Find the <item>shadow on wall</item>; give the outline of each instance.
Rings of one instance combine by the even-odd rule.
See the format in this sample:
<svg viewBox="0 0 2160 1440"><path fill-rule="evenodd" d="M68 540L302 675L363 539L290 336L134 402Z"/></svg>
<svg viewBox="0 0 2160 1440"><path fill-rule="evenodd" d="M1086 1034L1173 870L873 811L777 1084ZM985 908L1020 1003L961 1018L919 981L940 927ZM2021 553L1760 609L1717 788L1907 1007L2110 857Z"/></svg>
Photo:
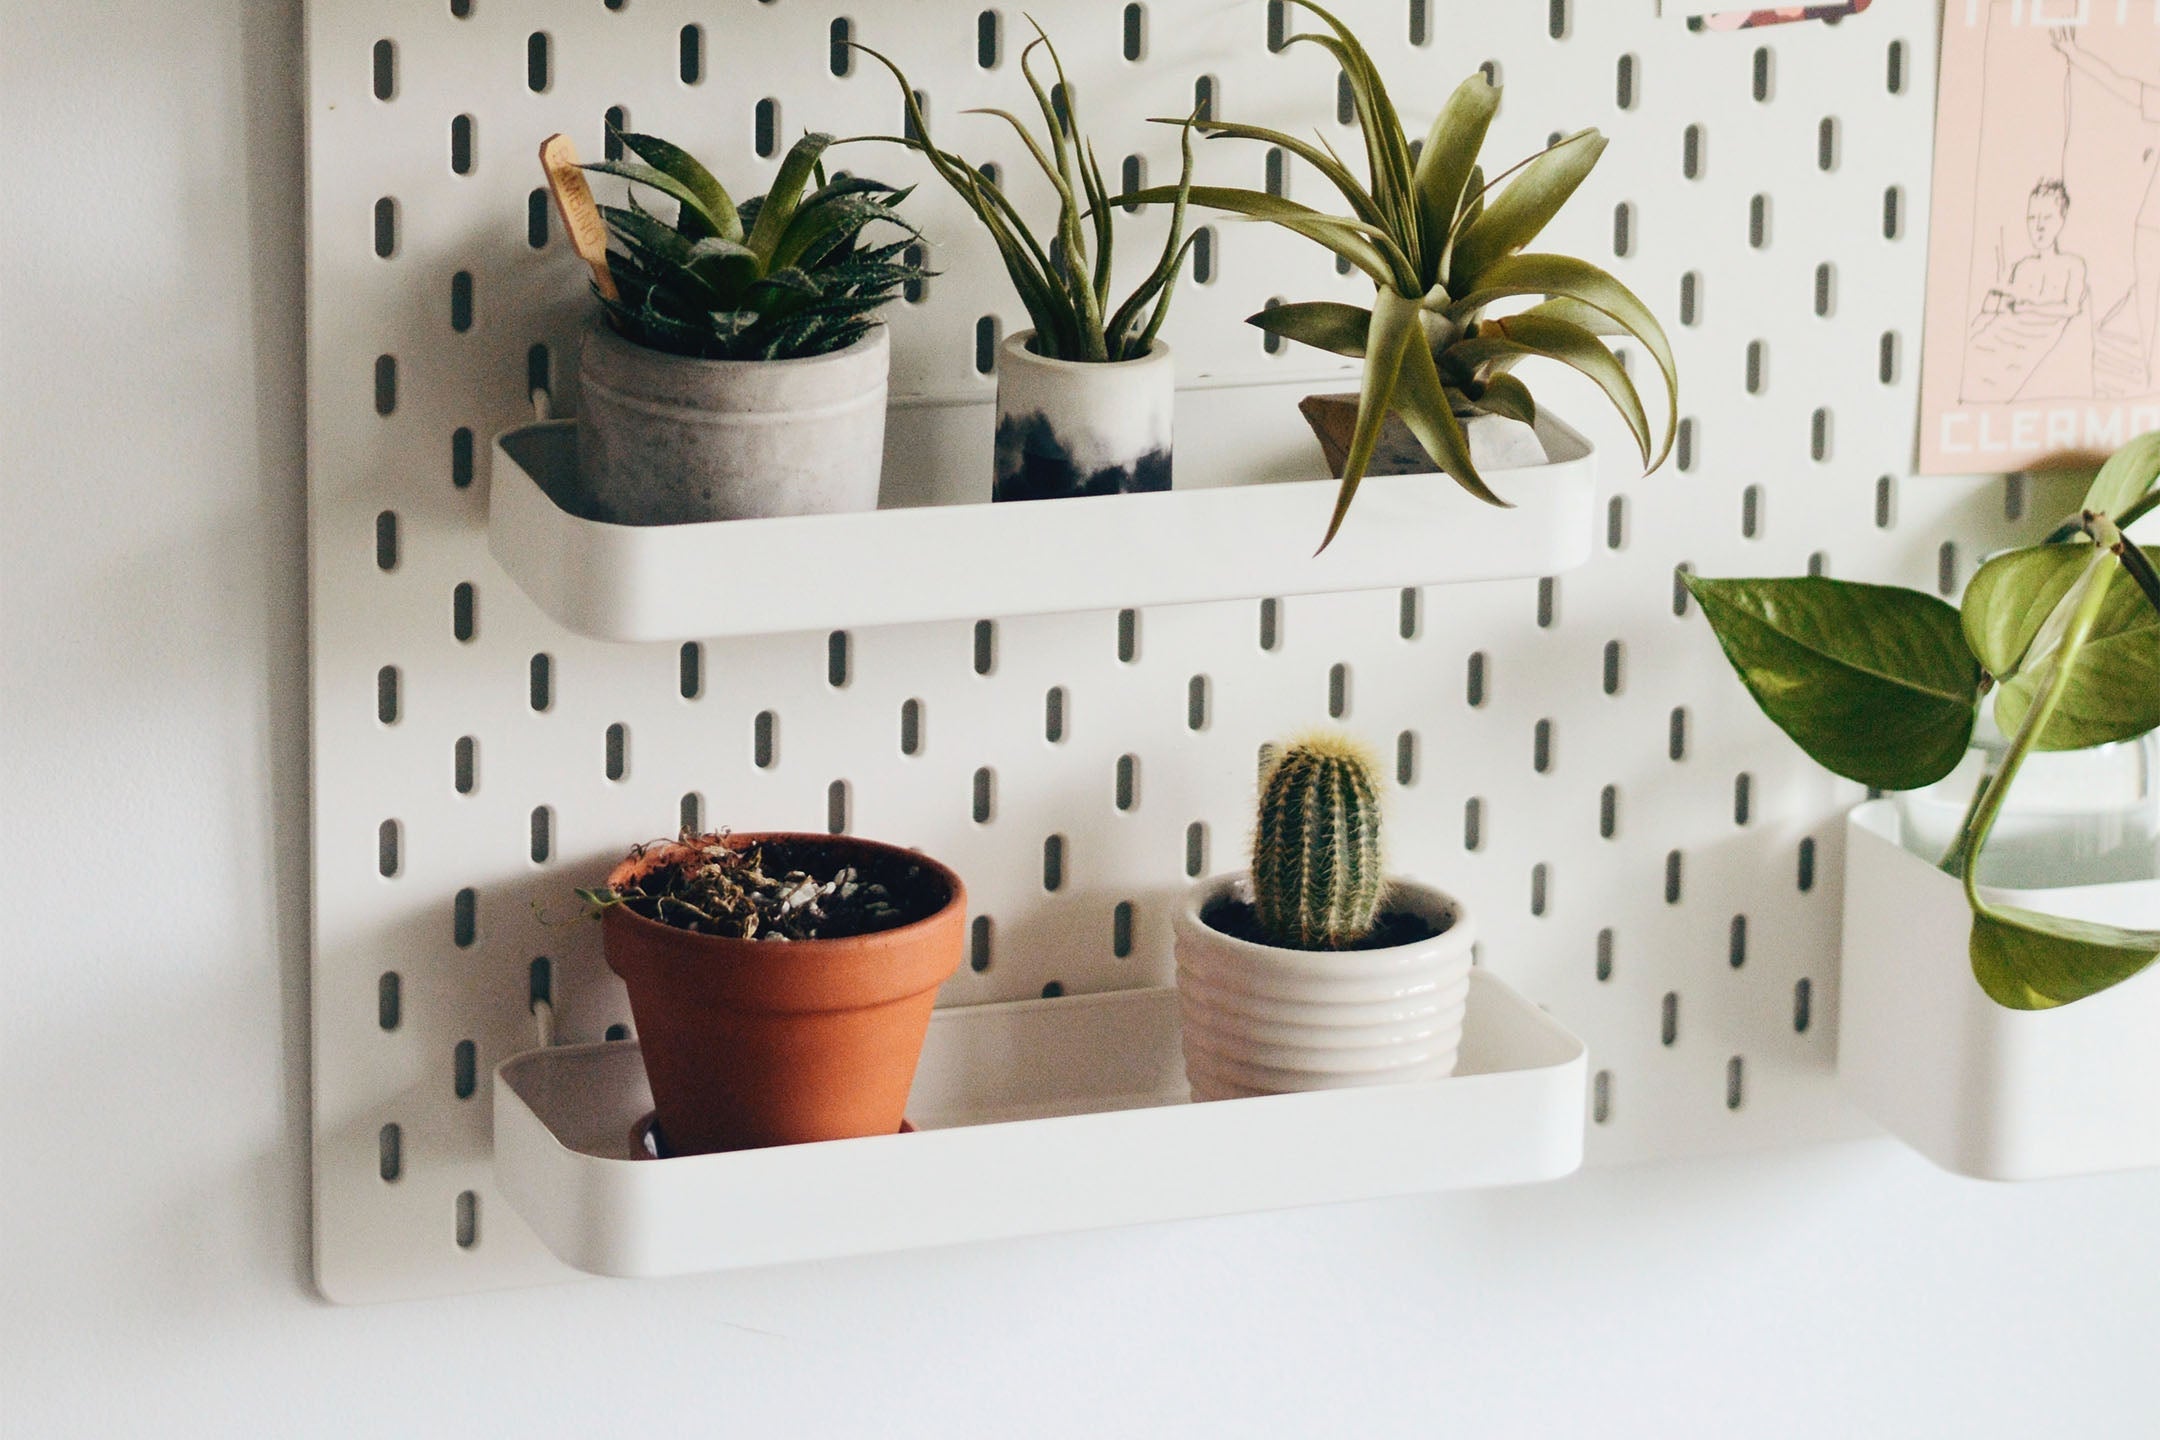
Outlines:
<svg viewBox="0 0 2160 1440"><path fill-rule="evenodd" d="M261 701L271 812L268 817L285 1061L283 1109L289 1191L299 1223L289 1238L288 1262L296 1289L313 1297L309 1212L309 841L304 405L304 160L302 7L298 0L245 0L241 55L245 114L239 167L244 175L256 438L257 539L269 604L261 666L270 681Z"/></svg>

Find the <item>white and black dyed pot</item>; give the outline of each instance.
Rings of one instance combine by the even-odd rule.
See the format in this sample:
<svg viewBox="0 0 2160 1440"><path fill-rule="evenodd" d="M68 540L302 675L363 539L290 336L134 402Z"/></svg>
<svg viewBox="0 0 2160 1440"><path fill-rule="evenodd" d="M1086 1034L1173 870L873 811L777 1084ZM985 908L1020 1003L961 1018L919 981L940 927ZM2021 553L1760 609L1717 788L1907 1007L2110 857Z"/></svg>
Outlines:
<svg viewBox="0 0 2160 1440"><path fill-rule="evenodd" d="M882 325L842 350L801 359L733 361L679 356L637 345L601 325L586 332L580 359L579 469L591 518L626 525L652 525L872 510L877 507L883 453L890 341Z"/></svg>
<svg viewBox="0 0 2160 1440"><path fill-rule="evenodd" d="M998 370L994 500L1008 501L1167 490L1171 487L1175 368L1169 347L1158 340L1143 358L1113 363L1088 363L1045 358L1028 349L1033 330L1011 335L1001 349Z"/></svg>

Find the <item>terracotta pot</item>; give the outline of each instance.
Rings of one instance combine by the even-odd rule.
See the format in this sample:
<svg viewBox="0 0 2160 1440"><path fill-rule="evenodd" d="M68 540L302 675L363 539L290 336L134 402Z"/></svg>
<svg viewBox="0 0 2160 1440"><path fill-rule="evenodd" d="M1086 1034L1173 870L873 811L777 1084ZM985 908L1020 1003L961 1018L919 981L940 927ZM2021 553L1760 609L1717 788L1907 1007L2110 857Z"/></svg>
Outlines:
<svg viewBox="0 0 2160 1440"><path fill-rule="evenodd" d="M626 984L660 1125L675 1155L897 1133L938 989L957 968L964 949L965 890L952 870L913 851L847 836L768 833L732 836L734 844L787 843L917 864L945 889L946 901L930 916L890 930L850 938L812 941L751 941L681 931L615 905L603 914L603 940L607 963ZM626 860L609 879L627 881L634 862Z"/></svg>

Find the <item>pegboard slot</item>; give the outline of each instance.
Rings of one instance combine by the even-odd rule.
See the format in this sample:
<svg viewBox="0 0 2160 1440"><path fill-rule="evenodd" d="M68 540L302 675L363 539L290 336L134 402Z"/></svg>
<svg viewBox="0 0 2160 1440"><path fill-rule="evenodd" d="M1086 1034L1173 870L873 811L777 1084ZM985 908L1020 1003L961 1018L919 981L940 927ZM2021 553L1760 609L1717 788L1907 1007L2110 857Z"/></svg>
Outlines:
<svg viewBox="0 0 2160 1440"><path fill-rule="evenodd" d="M579 634L620 641L675 640L1003 614L1033 614L1262 595L1385 588L1558 572L1587 560L1594 530L1596 455L1576 432L1541 414L1548 449L1562 458L1523 485L1496 471L1493 482L1517 503L1500 512L1427 475L1373 477L1364 482L1353 518L1326 552L1312 553L1336 497L1333 481L1215 487L1045 502L940 506L849 514L644 527L603 524L577 514L574 425L557 420L511 430L496 444L489 532L492 553L545 612ZM1119 655L1130 664L1140 655L1134 619L1121 621ZM1205 406L1230 391L1190 391L1185 399ZM804 585L807 573L835 576L833 583Z"/></svg>
<svg viewBox="0 0 2160 1440"><path fill-rule="evenodd" d="M504 1063L494 1075L496 1178L509 1202L562 1261L595 1274L656 1276L1416 1192L1523 1183L1561 1177L1581 1163L1587 1064L1581 1042L1490 974L1473 971L1458 1070L1449 1079L1187 1104L1174 989L1140 989L938 1010L907 1108L918 1133L656 1161L630 1159L629 1129L652 1105L635 1045L581 1045L534 1051ZM832 1194L877 1194L878 1205L834 1208Z"/></svg>

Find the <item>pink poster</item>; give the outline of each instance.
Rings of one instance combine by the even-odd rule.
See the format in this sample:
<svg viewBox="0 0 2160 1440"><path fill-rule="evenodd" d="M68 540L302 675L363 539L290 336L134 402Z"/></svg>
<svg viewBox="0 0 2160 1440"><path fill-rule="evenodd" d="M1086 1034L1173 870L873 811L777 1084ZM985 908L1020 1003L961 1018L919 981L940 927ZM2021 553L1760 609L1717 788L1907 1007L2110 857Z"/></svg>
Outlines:
<svg viewBox="0 0 2160 1440"><path fill-rule="evenodd" d="M2160 0L1945 0L1922 377L1920 469L1923 473L1995 472L2095 461L2137 433L2160 428L2160 57Z"/></svg>

